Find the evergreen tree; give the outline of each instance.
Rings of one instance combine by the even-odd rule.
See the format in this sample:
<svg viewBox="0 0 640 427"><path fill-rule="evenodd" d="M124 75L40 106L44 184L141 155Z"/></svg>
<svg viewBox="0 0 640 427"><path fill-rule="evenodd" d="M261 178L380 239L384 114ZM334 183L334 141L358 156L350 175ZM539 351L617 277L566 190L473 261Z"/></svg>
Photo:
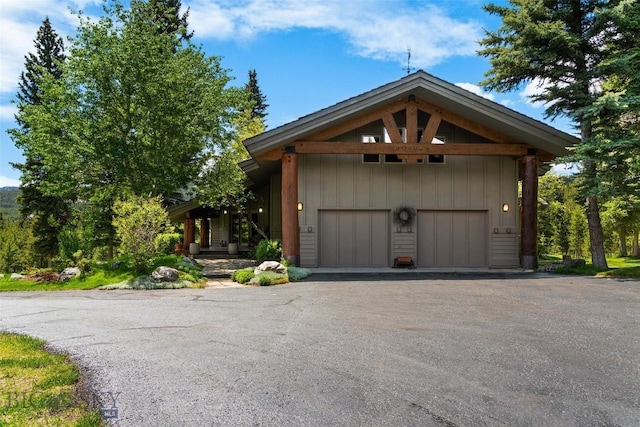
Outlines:
<svg viewBox="0 0 640 427"><path fill-rule="evenodd" d="M151 12L151 16L157 27L158 34L179 35L179 40L184 41L189 41L193 35L193 31L188 32L188 22L189 8L184 14L180 15L181 0L149 0L148 5Z"/></svg>
<svg viewBox="0 0 640 427"><path fill-rule="evenodd" d="M59 196L45 195L42 190L42 186L47 174L42 162L42 156L27 147L17 144L23 151L25 163L12 165L22 172L21 180L20 211L23 218L33 217L33 222L36 252L44 259L49 260L58 253L58 233L71 220L71 205L69 200ZM18 104L18 112L16 119L21 128L19 132L26 134L32 131L24 120L25 108L40 106L43 95L42 79L46 76L53 79L60 79L62 75L62 65L65 59L63 42L52 27L47 17L39 29L35 40L36 54L30 53L25 57L25 71L21 73L19 81Z"/></svg>
<svg viewBox="0 0 640 427"><path fill-rule="evenodd" d="M266 97L261 91L258 84L257 77L257 73L255 69L249 71L249 78L248 82L245 86L245 90L249 93L250 100L253 104L251 111L251 118L258 118L264 122L264 119L267 115L266 110L268 106L266 102Z"/></svg>
<svg viewBox="0 0 640 427"><path fill-rule="evenodd" d="M618 38L619 28L604 12L618 4L620 0L557 0L553 1L527 0L509 0L507 7L488 3L483 9L502 18L502 25L497 31L486 31L485 37L480 43L484 48L478 53L490 59L491 68L481 84L489 90L506 91L514 90L524 84L538 82L540 86L540 93L532 96L532 100L546 103L546 117L566 115L573 119L580 130L583 143L589 143L593 135L593 122L584 110L594 104L598 94L597 84L606 74L601 65L611 58L611 51L606 47ZM597 198L595 192L587 191L586 200L592 260L595 267L608 268L603 245L604 240ZM584 153L581 159L583 176L588 180L592 180L597 176L596 159Z"/></svg>

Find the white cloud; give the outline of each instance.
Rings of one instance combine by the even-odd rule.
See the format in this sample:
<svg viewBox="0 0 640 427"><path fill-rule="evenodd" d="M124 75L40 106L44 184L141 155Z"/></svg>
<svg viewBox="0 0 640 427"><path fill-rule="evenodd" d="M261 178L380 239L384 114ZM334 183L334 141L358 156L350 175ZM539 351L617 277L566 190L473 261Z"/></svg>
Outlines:
<svg viewBox="0 0 640 427"><path fill-rule="evenodd" d="M0 175L0 188L3 187L17 187L20 185L20 181L17 179L11 178L4 176Z"/></svg>
<svg viewBox="0 0 640 427"><path fill-rule="evenodd" d="M576 163L563 163L559 164L555 164L551 167L551 171L558 175L564 176L573 175L579 172L579 165Z"/></svg>
<svg viewBox="0 0 640 427"><path fill-rule="evenodd" d="M17 112L17 107L13 104L10 104L6 105L0 105L0 120L5 121L12 121L14 120L14 116Z"/></svg>
<svg viewBox="0 0 640 427"><path fill-rule="evenodd" d="M45 18L49 17L55 31L66 41L66 36L73 33L77 24L77 19L67 8L81 9L94 4L99 4L100 0L69 0L63 3L58 0L2 0L0 7L0 40L4 41L0 45L0 93L11 93L17 91L17 82L24 66L25 55L35 51L34 42L38 29Z"/></svg>
<svg viewBox="0 0 640 427"><path fill-rule="evenodd" d="M411 48L411 62L413 66L426 68L437 64L452 56L463 55L474 55L477 48L476 40L481 38L481 25L477 22L456 20L449 17L433 2L404 3L399 8L397 2L378 0L348 2L332 0L320 2L311 2L300 0L249 0L233 2L220 2L213 0L183 1L183 6L190 7L190 26L195 32L195 37L221 39L231 38L249 40L267 32L284 31L299 28L322 29L343 35L358 55L375 59L397 61L405 66L407 48Z"/></svg>
<svg viewBox="0 0 640 427"><path fill-rule="evenodd" d="M471 92L477 95L493 101L496 98L493 94L485 92L477 85L470 83L463 82L459 83L455 83L455 85L461 88Z"/></svg>

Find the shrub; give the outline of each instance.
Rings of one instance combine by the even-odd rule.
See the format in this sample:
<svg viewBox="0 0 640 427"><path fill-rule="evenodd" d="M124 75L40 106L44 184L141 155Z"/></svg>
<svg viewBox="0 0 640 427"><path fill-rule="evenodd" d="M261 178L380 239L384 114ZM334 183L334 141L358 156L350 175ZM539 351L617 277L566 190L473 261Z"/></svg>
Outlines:
<svg viewBox="0 0 640 427"><path fill-rule="evenodd" d="M258 264L259 264L265 261L280 261L282 254L282 244L280 240L266 240L266 239L259 242L256 251L256 260Z"/></svg>
<svg viewBox="0 0 640 427"><path fill-rule="evenodd" d="M169 222L167 213L162 206L161 198L134 198L125 201L120 200L115 203L113 208L114 214L113 225L121 244L122 252L132 258L135 268L139 271L144 271L156 250L155 241L156 237Z"/></svg>
<svg viewBox="0 0 640 427"><path fill-rule="evenodd" d="M261 273L250 280L249 284L258 284L262 286L274 285L288 283L289 280L287 274L282 274L276 273L272 271L268 271Z"/></svg>
<svg viewBox="0 0 640 427"><path fill-rule="evenodd" d="M311 270L307 269L308 268L292 267L288 267L287 270L287 274L290 280L293 281L298 281L303 279L311 275Z"/></svg>
<svg viewBox="0 0 640 427"><path fill-rule="evenodd" d="M246 269L242 269L244 270L239 270L235 271L232 277L235 282L242 284L248 283L255 276L253 272Z"/></svg>
<svg viewBox="0 0 640 427"><path fill-rule="evenodd" d="M156 252L159 254L170 255L174 253L175 243L182 243L182 238L181 234L177 233L161 233L156 236L155 241Z"/></svg>
<svg viewBox="0 0 640 427"><path fill-rule="evenodd" d="M266 275L262 275L259 279L258 281L261 287L262 286L270 286L272 283L271 279L267 276Z"/></svg>

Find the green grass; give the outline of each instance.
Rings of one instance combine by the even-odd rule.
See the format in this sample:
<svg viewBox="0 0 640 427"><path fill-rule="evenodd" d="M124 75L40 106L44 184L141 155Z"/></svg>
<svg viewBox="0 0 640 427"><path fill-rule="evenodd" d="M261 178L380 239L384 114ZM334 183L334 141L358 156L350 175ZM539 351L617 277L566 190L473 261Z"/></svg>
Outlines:
<svg viewBox="0 0 640 427"><path fill-rule="evenodd" d="M3 393L0 397L0 426L34 426L38 425L57 426L103 426L100 414L96 409L90 408L79 394L79 382L81 378L79 371L66 355L51 353L44 348L44 341L22 335L7 333L0 333L0 389Z"/></svg>
<svg viewBox="0 0 640 427"><path fill-rule="evenodd" d="M640 277L640 258L634 257L607 257L607 261L609 268L605 270L596 269L589 261L585 266L572 268L565 268L556 270L556 273L563 274L571 274L586 275L602 277ZM546 260L541 260L540 264L544 265L550 262ZM561 257L559 258L551 262L560 261Z"/></svg>
<svg viewBox="0 0 640 427"><path fill-rule="evenodd" d="M131 282L141 275L133 269L126 260L122 260L120 265L116 268L112 268L112 261L105 264L94 264L91 273L84 277L80 277L72 279L66 282L38 282L27 280L10 280L10 274L5 274L0 281L0 291L49 291L72 290L86 290L99 288L104 286L126 282ZM199 269L197 268L186 266L182 263L182 257L173 255L167 255L155 258L151 266L142 275L148 275L156 268L163 265L175 267L182 271L181 278L195 283L197 287L203 279Z"/></svg>

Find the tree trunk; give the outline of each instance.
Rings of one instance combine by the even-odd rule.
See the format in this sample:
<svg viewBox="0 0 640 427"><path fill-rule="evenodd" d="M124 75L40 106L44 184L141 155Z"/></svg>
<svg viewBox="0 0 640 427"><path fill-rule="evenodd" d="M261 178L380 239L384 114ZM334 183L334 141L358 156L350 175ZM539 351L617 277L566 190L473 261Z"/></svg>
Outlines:
<svg viewBox="0 0 640 427"><path fill-rule="evenodd" d="M604 238L597 199L594 195L589 195L586 199L588 224L590 240L591 257L593 266L599 269L607 269L608 265L606 260L604 248ZM595 181L597 172L594 161L588 158L583 160L583 173L588 180ZM583 120L580 127L581 133L582 144L586 143L591 138L592 132L592 124L587 120Z"/></svg>
<svg viewBox="0 0 640 427"><path fill-rule="evenodd" d="M593 266L599 269L608 269L608 266L604 249L604 237L600 217L598 203L595 196L590 196L586 198L587 208L587 214L589 231L591 254L592 262Z"/></svg>
<svg viewBox="0 0 640 427"><path fill-rule="evenodd" d="M635 230L633 233L632 254L633 257L639 257L640 255L640 247L639 242L640 238L640 230Z"/></svg>
<svg viewBox="0 0 640 427"><path fill-rule="evenodd" d="M626 257L628 256L627 247L627 233L625 228L621 227L618 232L619 236L619 256L622 257Z"/></svg>

